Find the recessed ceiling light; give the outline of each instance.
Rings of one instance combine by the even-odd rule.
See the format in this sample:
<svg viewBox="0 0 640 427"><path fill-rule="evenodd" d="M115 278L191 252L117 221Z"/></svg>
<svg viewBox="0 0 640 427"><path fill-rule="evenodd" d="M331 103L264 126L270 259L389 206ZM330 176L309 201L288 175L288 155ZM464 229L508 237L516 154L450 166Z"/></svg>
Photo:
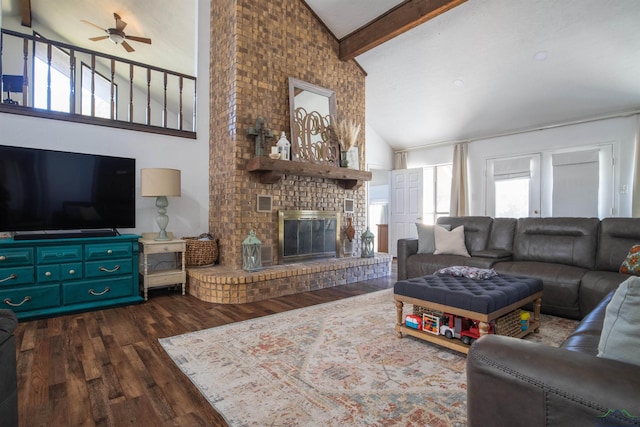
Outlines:
<svg viewBox="0 0 640 427"><path fill-rule="evenodd" d="M539 51L534 54L533 59L536 61L542 61L546 60L548 56L548 52L546 51Z"/></svg>
<svg viewBox="0 0 640 427"><path fill-rule="evenodd" d="M457 87L461 87L464 86L465 83L464 82L462 79L455 79L452 83L453 85Z"/></svg>

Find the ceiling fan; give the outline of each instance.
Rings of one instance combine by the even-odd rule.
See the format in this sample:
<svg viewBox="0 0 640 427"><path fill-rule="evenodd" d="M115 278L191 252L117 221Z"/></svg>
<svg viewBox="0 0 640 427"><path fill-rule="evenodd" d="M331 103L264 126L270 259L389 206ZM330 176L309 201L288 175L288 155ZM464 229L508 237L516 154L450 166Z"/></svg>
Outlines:
<svg viewBox="0 0 640 427"><path fill-rule="evenodd" d="M125 34L124 29L127 25L116 12L113 15L115 19L115 28L111 28L105 29L97 25L85 20L81 20L82 22L104 31L107 35L89 38L89 40L98 41L107 39L111 40L115 44L121 44L124 49L128 52L133 52L135 49L126 41L129 40L149 44L151 44L151 39L142 37L132 36Z"/></svg>

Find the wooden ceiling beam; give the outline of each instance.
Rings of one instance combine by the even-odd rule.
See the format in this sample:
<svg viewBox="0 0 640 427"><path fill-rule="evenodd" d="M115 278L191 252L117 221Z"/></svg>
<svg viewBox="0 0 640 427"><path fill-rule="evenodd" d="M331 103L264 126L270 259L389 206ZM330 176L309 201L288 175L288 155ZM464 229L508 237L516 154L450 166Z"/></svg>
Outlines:
<svg viewBox="0 0 640 427"><path fill-rule="evenodd" d="M467 1L468 0L407 0L384 14L345 37L339 41L339 56L341 60L347 61L409 30Z"/></svg>
<svg viewBox="0 0 640 427"><path fill-rule="evenodd" d="M32 25L31 20L32 22L31 15L31 5L30 0L20 0L20 6L21 22L22 26L31 27Z"/></svg>

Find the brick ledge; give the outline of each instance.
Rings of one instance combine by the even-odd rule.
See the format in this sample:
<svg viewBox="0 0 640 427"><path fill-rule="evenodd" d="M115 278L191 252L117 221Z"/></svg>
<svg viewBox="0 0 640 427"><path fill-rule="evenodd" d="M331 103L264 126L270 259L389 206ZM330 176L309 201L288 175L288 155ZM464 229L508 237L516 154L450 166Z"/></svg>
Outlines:
<svg viewBox="0 0 640 427"><path fill-rule="evenodd" d="M187 292L201 300L214 303L233 304L252 302L275 297L331 287L390 275L392 258L389 254L378 253L372 258L335 258L271 266L257 272L250 272L218 266L187 269Z"/></svg>

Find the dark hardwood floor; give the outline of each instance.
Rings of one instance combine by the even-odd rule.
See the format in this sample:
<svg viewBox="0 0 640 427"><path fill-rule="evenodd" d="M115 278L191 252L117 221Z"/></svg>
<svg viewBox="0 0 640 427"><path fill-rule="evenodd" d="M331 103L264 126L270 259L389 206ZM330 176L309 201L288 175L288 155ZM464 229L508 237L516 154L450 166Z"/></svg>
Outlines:
<svg viewBox="0 0 640 427"><path fill-rule="evenodd" d="M225 422L166 354L157 341L162 338L358 295L392 287L397 277L394 261L392 275L388 277L247 304L231 305L210 304L174 290L151 290L149 300L142 304L20 323L16 332L19 412L20 426L190 426L226 426Z"/></svg>

